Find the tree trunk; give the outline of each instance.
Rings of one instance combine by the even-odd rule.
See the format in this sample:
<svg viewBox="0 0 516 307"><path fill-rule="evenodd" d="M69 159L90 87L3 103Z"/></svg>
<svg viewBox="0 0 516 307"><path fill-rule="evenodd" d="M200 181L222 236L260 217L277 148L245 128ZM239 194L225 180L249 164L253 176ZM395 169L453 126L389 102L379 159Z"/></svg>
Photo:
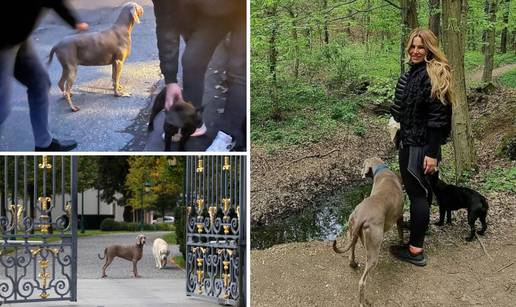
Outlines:
<svg viewBox="0 0 516 307"><path fill-rule="evenodd" d="M323 26L324 36L324 43L327 44L329 43L329 37L328 22L328 18L329 14L325 14ZM323 0L323 11L326 11L328 5L328 1L327 0Z"/></svg>
<svg viewBox="0 0 516 307"><path fill-rule="evenodd" d="M412 29L418 27L417 16L417 4L416 0L400 0L401 11L401 15L403 24L402 25L402 33L400 45L400 52L401 50L400 59L400 68L402 74L405 70L404 61L405 56L404 51L408 35Z"/></svg>
<svg viewBox="0 0 516 307"><path fill-rule="evenodd" d="M454 149L456 178L461 177L465 171L475 168L475 154L469 112L467 101L464 70L464 35L467 24L467 0L450 0L442 2L442 37L445 54L447 55L452 73L451 97L453 102L453 145Z"/></svg>
<svg viewBox="0 0 516 307"><path fill-rule="evenodd" d="M510 0L505 0L504 2L503 15L503 27L501 33L500 53L507 53L508 33L509 14L510 8Z"/></svg>
<svg viewBox="0 0 516 307"><path fill-rule="evenodd" d="M440 7L440 0L429 0L429 29L438 37L440 37L440 20L441 16Z"/></svg>
<svg viewBox="0 0 516 307"><path fill-rule="evenodd" d="M483 29L482 32L482 46L481 50L482 54L484 54L486 50L487 40L487 29ZM484 12L486 16L489 16L489 1L491 0L486 0L484 3Z"/></svg>
<svg viewBox="0 0 516 307"><path fill-rule="evenodd" d="M299 45L298 38L297 26L295 18L296 18L296 14L294 12L292 7L288 7L288 11L290 18L291 16L292 21L291 26L292 24L292 31L291 31L293 42L294 40L294 75L295 79L297 79L299 75L300 55L300 49Z"/></svg>
<svg viewBox="0 0 516 307"><path fill-rule="evenodd" d="M499 0L489 0L489 23L488 28L486 32L486 41L487 45L485 45L484 60L484 67L482 79L482 82L487 83L492 82L493 60L494 55L495 51L495 39L496 17L496 2Z"/></svg>
<svg viewBox="0 0 516 307"><path fill-rule="evenodd" d="M269 71L271 78L271 86L270 84L271 95L272 111L271 115L273 119L278 121L282 119L282 112L277 95L277 59L278 53L276 43L277 38L279 29L279 24L277 14L277 4L275 3L267 10L267 16L271 18L272 25L269 40Z"/></svg>

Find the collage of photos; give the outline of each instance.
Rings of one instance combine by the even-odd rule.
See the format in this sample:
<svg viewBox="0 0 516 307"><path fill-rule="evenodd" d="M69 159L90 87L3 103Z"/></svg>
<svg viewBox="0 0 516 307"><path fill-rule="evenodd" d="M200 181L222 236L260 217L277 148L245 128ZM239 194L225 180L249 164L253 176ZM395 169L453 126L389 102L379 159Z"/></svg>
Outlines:
<svg viewBox="0 0 516 307"><path fill-rule="evenodd" d="M516 295L516 0L18 0L5 2L0 23L0 306L80 307L243 306L261 307L422 306L514 306Z"/></svg>

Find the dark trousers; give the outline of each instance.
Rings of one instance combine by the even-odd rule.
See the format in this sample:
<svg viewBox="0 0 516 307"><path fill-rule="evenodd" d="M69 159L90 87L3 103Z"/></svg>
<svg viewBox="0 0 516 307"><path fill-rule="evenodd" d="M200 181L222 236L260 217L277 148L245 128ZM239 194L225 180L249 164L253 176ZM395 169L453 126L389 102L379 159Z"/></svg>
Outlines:
<svg viewBox="0 0 516 307"><path fill-rule="evenodd" d="M221 130L232 136L237 143L237 147L242 146L245 141L245 132L241 129L245 127L246 109L246 21L244 16L230 20L224 20L217 18L206 18L199 22L195 30L188 35L182 60L183 72L183 95L186 100L192 101L196 107L201 107L203 98L205 74L209 63L217 45L230 33L229 52L229 59L227 65L228 89L227 98L221 125Z"/></svg>
<svg viewBox="0 0 516 307"><path fill-rule="evenodd" d="M50 79L47 72L41 63L29 39L19 45L4 49L0 49L0 126L2 126L7 117L10 112L10 105L9 101L12 86L13 76L27 88L30 118L34 136L35 146L42 147L48 146L51 142L52 138L48 126L49 95Z"/></svg>
<svg viewBox="0 0 516 307"><path fill-rule="evenodd" d="M430 208L432 200L432 186L434 186L438 177L438 172L431 175L422 175L418 178L408 171L408 166L410 157L409 150L409 146L404 146L399 151L399 162L401 177L410 202L410 237L409 244L413 246L422 248L424 243L425 234L428 229L430 213ZM423 161L420 161L421 169L419 174L423 174Z"/></svg>

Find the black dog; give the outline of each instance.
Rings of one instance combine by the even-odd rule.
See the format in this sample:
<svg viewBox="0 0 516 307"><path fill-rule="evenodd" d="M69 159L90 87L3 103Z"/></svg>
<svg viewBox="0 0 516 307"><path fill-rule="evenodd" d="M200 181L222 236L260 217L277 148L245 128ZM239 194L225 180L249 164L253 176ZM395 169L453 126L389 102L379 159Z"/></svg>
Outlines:
<svg viewBox="0 0 516 307"><path fill-rule="evenodd" d="M472 241L475 235L475 223L478 218L483 226L477 233L482 236L485 232L487 227L486 219L488 208L487 199L479 193L471 189L464 187L460 187L448 184L439 179L434 188L434 192L436 196L439 206L440 220L434 224L440 226L444 225L445 213L447 218L447 223L451 225L451 211L463 208L467 209L468 215L468 224L470 225L471 229L470 235L465 239L468 241Z"/></svg>
<svg viewBox="0 0 516 307"><path fill-rule="evenodd" d="M166 116L164 121L165 143L165 151L170 151L171 147L172 137L180 133L179 146L179 150L183 151L185 145L191 134L195 131L196 127L200 126L202 122L202 109L196 109L191 103L183 101L176 101L169 111L165 111ZM152 109L149 121L148 130L153 132L153 122L156 115L164 109L166 92L165 87L156 97Z"/></svg>

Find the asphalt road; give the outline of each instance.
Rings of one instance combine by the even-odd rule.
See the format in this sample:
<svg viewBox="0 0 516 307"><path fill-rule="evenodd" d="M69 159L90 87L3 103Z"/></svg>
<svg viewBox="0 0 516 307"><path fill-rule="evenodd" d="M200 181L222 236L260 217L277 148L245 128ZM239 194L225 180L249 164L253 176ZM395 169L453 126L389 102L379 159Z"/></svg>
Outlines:
<svg viewBox="0 0 516 307"><path fill-rule="evenodd" d="M123 234L116 234L102 235L91 237L78 238L78 279L99 279L102 271L101 269L105 261L98 258L98 254L103 255L104 248L112 244L125 245L134 245L137 233L127 233ZM168 263L164 269L160 269L156 268L152 252L152 246L154 239L163 236L167 232L146 232L147 241L144 247L143 256L137 266L139 275L144 279L184 279L186 275L184 271L175 266ZM116 258L106 270L109 279L134 279L132 271L132 263L124 259ZM170 246L171 255L179 255L179 248L177 244Z"/></svg>
<svg viewBox="0 0 516 307"><path fill-rule="evenodd" d="M49 126L55 138L74 139L80 144L75 151L162 151L164 146L160 139L162 124L158 122L155 135L148 135L147 126L148 110L152 102L151 94L163 86L159 65L155 31L155 19L151 0L134 0L144 8L144 15L140 19L141 23L135 25L132 34L132 50L123 68L121 82L126 92L130 93L131 97L114 97L111 79L111 66L79 66L76 81L72 89L74 104L81 109L77 112L71 112L57 85L61 72L61 66L55 57L48 69L51 80ZM15 81L10 101L12 108L11 113L0 131L0 151L32 151L34 147L33 138L29 117L26 89ZM223 111L225 97L214 88L222 82L222 65L225 61L225 54L222 47L218 57L211 62L207 77L204 104L211 105L205 111L204 118L209 130L206 136L193 139L187 145L187 150L202 151L207 147L218 130L215 123ZM116 19L125 0L91 0L87 1L71 0L72 5L76 8L81 19L90 24L90 31L100 31L110 27ZM76 33L51 10L42 20L32 36L35 48L42 62L46 63L50 49L64 37ZM181 80L181 67L178 76Z"/></svg>

